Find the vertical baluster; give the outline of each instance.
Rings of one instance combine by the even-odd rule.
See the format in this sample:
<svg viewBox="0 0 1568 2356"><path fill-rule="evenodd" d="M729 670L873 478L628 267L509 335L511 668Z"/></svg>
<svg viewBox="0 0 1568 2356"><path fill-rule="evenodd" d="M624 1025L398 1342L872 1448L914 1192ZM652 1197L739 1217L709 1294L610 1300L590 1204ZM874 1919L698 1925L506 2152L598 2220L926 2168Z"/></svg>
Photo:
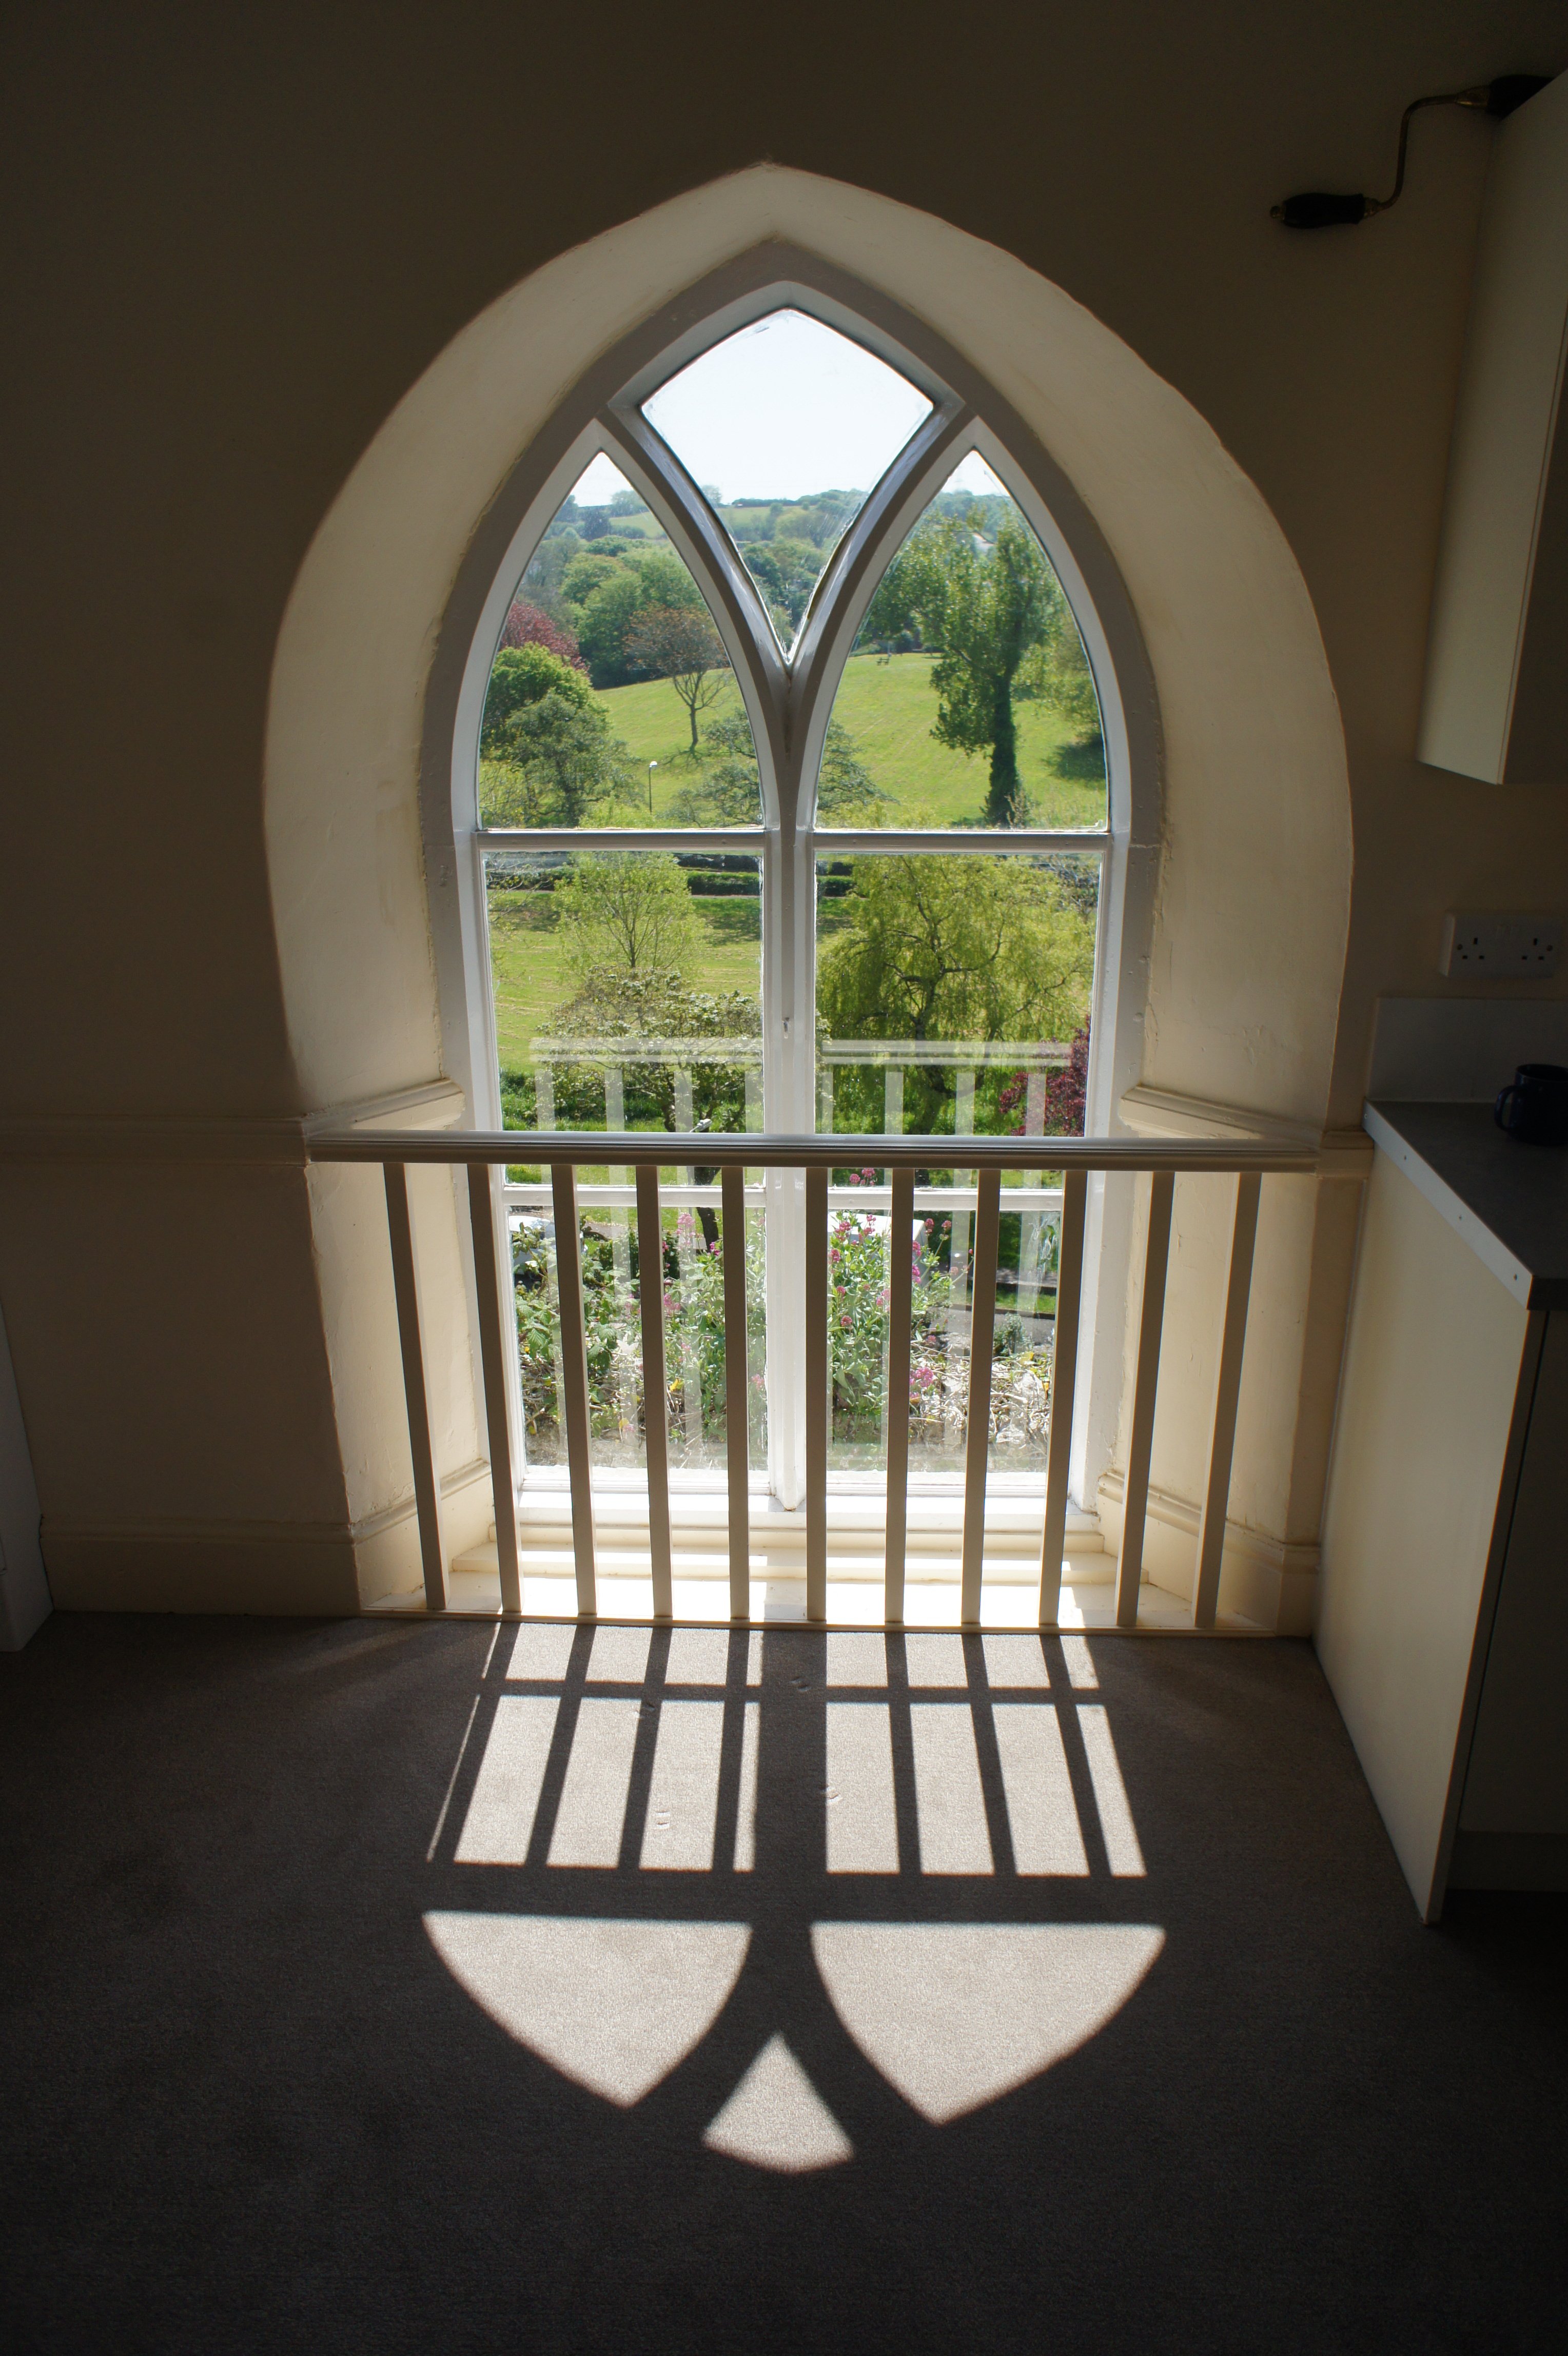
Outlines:
<svg viewBox="0 0 1568 2356"><path fill-rule="evenodd" d="M955 1207L951 1215L950 1240L950 1301L949 1327L950 1347L962 1336L965 1298L968 1293L971 1261L972 1214ZM955 1071L954 1137L973 1133L975 1075L973 1066ZM950 1175L953 1188L967 1190L973 1183L973 1171L955 1169Z"/></svg>
<svg viewBox="0 0 1568 2356"><path fill-rule="evenodd" d="M961 1617L964 1625L978 1625L980 1616L994 1325L1001 1173L993 1167L979 1172L972 1284L962 1550Z"/></svg>
<svg viewBox="0 0 1568 2356"><path fill-rule="evenodd" d="M448 1603L436 1483L423 1359L416 1277L404 1164L390 1162L382 1166L385 1195L426 1608L433 1612L444 1611Z"/></svg>
<svg viewBox="0 0 1568 2356"><path fill-rule="evenodd" d="M1233 1227L1218 1374L1209 1472L1197 1546L1193 1601L1193 1624L1212 1629L1216 1617L1261 1187L1258 1173L1238 1173Z"/></svg>
<svg viewBox="0 0 1568 2356"><path fill-rule="evenodd" d="M1020 1315L1038 1316L1043 1262L1047 1257L1047 1225L1042 1214L1029 1213L1021 1215L1018 1265L1017 1305ZM1025 1136L1034 1138L1043 1135L1046 1096L1046 1074L1044 1069L1031 1070L1026 1076L1026 1098ZM1038 1184L1042 1173L1036 1170L1029 1173L1032 1183Z"/></svg>
<svg viewBox="0 0 1568 2356"><path fill-rule="evenodd" d="M639 1163L636 1170L637 1206L644 1415L653 1609L656 1619L672 1617L672 1576L667 1444L668 1393L663 1317L663 1268L658 1165Z"/></svg>
<svg viewBox="0 0 1568 2356"><path fill-rule="evenodd" d="M553 1064L544 1060L536 1067L536 1128L541 1133L554 1132L556 1125ZM559 1328L553 1333L551 1342L553 1380L558 1405L564 1400L564 1385ZM564 1431L564 1408L560 1406Z"/></svg>
<svg viewBox="0 0 1568 2356"><path fill-rule="evenodd" d="M831 1411L828 1319L829 1302L828 1221L829 1169L811 1168L806 1174L805 1323L807 1565L807 1620L825 1621L827 1554L826 1482Z"/></svg>
<svg viewBox="0 0 1568 2356"><path fill-rule="evenodd" d="M904 1133L904 1073L902 1065L888 1064L882 1074L882 1130L886 1137L902 1137ZM877 1419L876 1438L886 1452L888 1430L888 1403L894 1396L891 1387L892 1361L887 1354L893 1338L891 1324L882 1337L882 1406ZM887 1281L890 1289L893 1281L894 1245L897 1231L889 1219L887 1228ZM878 1185L896 1175L894 1171L880 1167L876 1173Z"/></svg>
<svg viewBox="0 0 1568 2356"><path fill-rule="evenodd" d="M1152 1176L1142 1309L1124 1502L1124 1523L1116 1584L1115 1615L1118 1627L1136 1625L1165 1287L1174 1183L1171 1172L1155 1172Z"/></svg>
<svg viewBox="0 0 1568 2356"><path fill-rule="evenodd" d="M562 1365L561 1405L564 1425L570 1487L574 1553L579 1616L592 1618L596 1614L595 1539L590 1479L590 1419L575 1170L570 1164L555 1163L552 1169Z"/></svg>
<svg viewBox="0 0 1568 2356"><path fill-rule="evenodd" d="M629 1238L631 1219L627 1210L613 1206L607 1213L615 1280L618 1320L628 1309L631 1287ZM634 1449L636 1435L636 1408L633 1379L626 1356L618 1347L615 1357L616 1407L618 1437L622 1444ZM606 1132L618 1133L626 1131L623 1066L607 1066L604 1076ZM613 1186L626 1185L628 1175L625 1167L609 1167L607 1182Z"/></svg>
<svg viewBox="0 0 1568 2356"><path fill-rule="evenodd" d="M491 1469L501 1609L506 1614L521 1612L521 1596L516 1499L512 1470L505 1373L506 1332L510 1324L514 1349L516 1323L510 1264L504 1307L496 1238L497 1210L492 1166L480 1161L467 1163L468 1203L474 1254L485 1408Z"/></svg>
<svg viewBox="0 0 1568 2356"><path fill-rule="evenodd" d="M886 1392L886 1483L885 1562L885 1617L890 1624L903 1621L906 1565L912 1283L914 1173L907 1168L895 1168L891 1174L892 1203L889 1233L889 1309Z"/></svg>
<svg viewBox="0 0 1568 2356"><path fill-rule="evenodd" d="M677 1255L682 1311L680 1353L686 1461L690 1465L699 1461L704 1441L700 1349L692 1331L693 1273L702 1226L696 1207L688 1205L677 1213ZM692 1132L695 1121L692 1069L677 1066L672 1072L673 1106L678 1132ZM685 1185L695 1187L695 1167L687 1165L682 1172Z"/></svg>
<svg viewBox="0 0 1568 2356"><path fill-rule="evenodd" d="M1044 1630L1057 1627L1063 1558L1079 1321L1088 1173L1074 1170L1065 1174L1052 1365L1046 1515L1042 1548L1039 1622Z"/></svg>
<svg viewBox="0 0 1568 2356"><path fill-rule="evenodd" d="M749 1542L748 1355L746 1318L744 1166L725 1163L721 1170L722 1226L730 1610L734 1622L750 1618Z"/></svg>

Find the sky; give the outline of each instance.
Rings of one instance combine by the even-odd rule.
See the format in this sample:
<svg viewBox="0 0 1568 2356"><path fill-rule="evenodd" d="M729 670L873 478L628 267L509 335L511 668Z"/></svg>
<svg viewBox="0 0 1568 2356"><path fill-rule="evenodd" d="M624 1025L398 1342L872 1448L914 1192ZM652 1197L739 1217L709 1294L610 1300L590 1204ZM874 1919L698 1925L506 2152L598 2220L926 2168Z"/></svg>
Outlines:
<svg viewBox="0 0 1568 2356"><path fill-rule="evenodd" d="M724 502L739 498L797 498L830 489L870 489L929 412L929 401L885 362L822 324L794 311L781 311L748 327L707 351L658 391L644 405L644 412L701 486L716 488ZM626 483L608 457L596 458L575 490L579 505L606 504ZM977 453L971 453L951 477L947 487L994 493L1004 488Z"/></svg>

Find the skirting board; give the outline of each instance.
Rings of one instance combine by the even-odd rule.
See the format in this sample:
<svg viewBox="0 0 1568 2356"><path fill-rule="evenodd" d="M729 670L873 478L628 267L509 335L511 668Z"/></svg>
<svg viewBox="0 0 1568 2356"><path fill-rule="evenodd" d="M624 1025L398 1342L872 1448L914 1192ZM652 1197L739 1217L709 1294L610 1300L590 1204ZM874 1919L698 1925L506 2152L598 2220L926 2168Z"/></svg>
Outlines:
<svg viewBox="0 0 1568 2356"><path fill-rule="evenodd" d="M42 1532L43 1552L57 1610L349 1616L376 1602L421 1588L422 1575L415 1507L411 1496L356 1523L144 1520L134 1523L87 1522L46 1515ZM464 1466L442 1479L442 1524L447 1559L484 1537L492 1515L489 1465L481 1462Z"/></svg>
<svg viewBox="0 0 1568 2356"><path fill-rule="evenodd" d="M1568 1836L1466 1830L1456 1832L1447 1881L1448 1890L1563 1891L1568 1889Z"/></svg>
<svg viewBox="0 0 1568 2356"><path fill-rule="evenodd" d="M1227 1523L1218 1602L1220 1613L1237 1615L1271 1633L1283 1635L1309 1635L1313 1630L1319 1550L1316 1544L1286 1543L1233 1523ZM1189 1601L1193 1591L1199 1514L1196 1505L1153 1487L1149 1488L1143 1574L1147 1581ZM1115 1469L1102 1476L1097 1494L1106 1549L1119 1555L1123 1528L1124 1473Z"/></svg>

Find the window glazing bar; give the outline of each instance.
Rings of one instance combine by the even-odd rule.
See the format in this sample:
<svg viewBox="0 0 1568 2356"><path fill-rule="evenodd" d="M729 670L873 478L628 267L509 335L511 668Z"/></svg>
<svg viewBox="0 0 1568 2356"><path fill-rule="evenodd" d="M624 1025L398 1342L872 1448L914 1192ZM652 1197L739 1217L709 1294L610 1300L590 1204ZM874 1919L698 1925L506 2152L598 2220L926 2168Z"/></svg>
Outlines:
<svg viewBox="0 0 1568 2356"><path fill-rule="evenodd" d="M1046 852L1072 852L1101 859L1111 844L1111 836L1103 830L1084 832L1017 829L992 830L896 830L891 828L832 831L813 829L804 835L810 851L818 860L871 854L900 855L970 853L988 855L1018 855Z"/></svg>
<svg viewBox="0 0 1568 2356"><path fill-rule="evenodd" d="M760 852L768 832L762 826L744 828L628 828L521 829L475 829L472 839L482 853L522 854L579 851L665 851L693 853Z"/></svg>

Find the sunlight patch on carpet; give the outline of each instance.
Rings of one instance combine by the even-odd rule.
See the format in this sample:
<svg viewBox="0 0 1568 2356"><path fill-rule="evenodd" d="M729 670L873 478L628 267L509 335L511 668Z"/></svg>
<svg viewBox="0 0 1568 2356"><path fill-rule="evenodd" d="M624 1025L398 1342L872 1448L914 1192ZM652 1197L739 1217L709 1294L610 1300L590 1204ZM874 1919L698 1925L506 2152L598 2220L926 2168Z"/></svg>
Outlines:
<svg viewBox="0 0 1568 2356"><path fill-rule="evenodd" d="M1007 2093L1075 2051L1103 2028L1133 1994L1164 1946L1164 1932L1150 1925L1058 1924L1029 1926L818 1922L811 1930L814 1957L840 2021L869 2062L927 2120L943 2124Z"/></svg>
<svg viewBox="0 0 1568 2356"><path fill-rule="evenodd" d="M623 2107L638 2103L673 2070L707 2033L736 1983L749 1943L749 1926L736 1923L614 1921L445 1912L425 1913L424 1922L436 1952L469 1997L506 2032L574 2082Z"/></svg>
<svg viewBox="0 0 1568 2356"><path fill-rule="evenodd" d="M782 2173L802 2173L838 2164L854 2157L852 2145L783 2038L776 2033L753 2062L729 2098L702 2137L705 2147L758 2168Z"/></svg>

